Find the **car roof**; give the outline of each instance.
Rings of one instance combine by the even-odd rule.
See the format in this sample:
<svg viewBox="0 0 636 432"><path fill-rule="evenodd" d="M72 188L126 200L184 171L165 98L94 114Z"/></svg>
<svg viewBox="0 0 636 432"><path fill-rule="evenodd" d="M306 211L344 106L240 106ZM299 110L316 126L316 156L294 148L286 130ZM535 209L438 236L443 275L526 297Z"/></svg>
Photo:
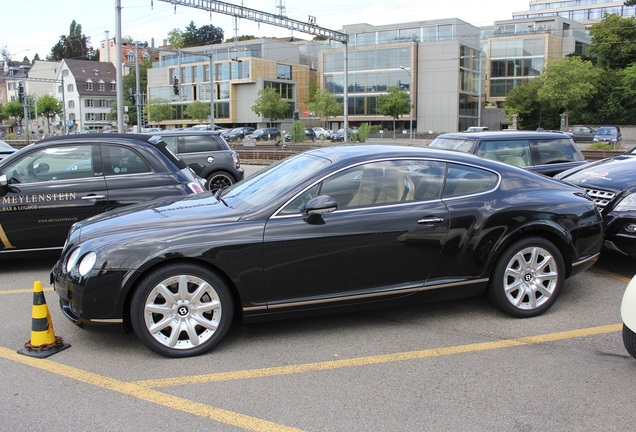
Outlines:
<svg viewBox="0 0 636 432"><path fill-rule="evenodd" d="M482 132L465 132L449 133L440 135L438 136L443 138L476 140L481 139L521 139L525 138L529 139L544 138L570 138L570 135L564 132L556 131L539 131L541 132L533 131L484 131Z"/></svg>
<svg viewBox="0 0 636 432"><path fill-rule="evenodd" d="M143 141L154 145L154 140L151 141L152 137L151 134L112 133L105 134L103 133L94 133L92 134L85 134L59 135L43 139L33 144L34 145L46 144L54 142L79 141L102 141L106 140L109 142L116 140L123 141L121 140L130 141Z"/></svg>
<svg viewBox="0 0 636 432"><path fill-rule="evenodd" d="M208 130L194 130L178 130L172 131L150 132L144 133L144 135L161 136L202 136L219 135L224 131L218 130L214 131Z"/></svg>

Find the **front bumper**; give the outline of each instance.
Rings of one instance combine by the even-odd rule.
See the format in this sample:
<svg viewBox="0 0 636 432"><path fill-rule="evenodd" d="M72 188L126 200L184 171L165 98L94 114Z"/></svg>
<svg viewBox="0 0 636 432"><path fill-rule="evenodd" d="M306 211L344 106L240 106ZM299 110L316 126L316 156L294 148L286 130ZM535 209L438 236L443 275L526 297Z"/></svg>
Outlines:
<svg viewBox="0 0 636 432"><path fill-rule="evenodd" d="M85 277L79 278L65 272L61 259L51 271L51 282L60 299L60 309L69 320L80 326L86 323L122 322L123 316L123 310L124 300L122 292L122 282L126 271L98 270L93 270Z"/></svg>
<svg viewBox="0 0 636 432"><path fill-rule="evenodd" d="M625 215L613 213L605 217L605 238L604 247L618 252L636 259L636 214L630 212Z"/></svg>

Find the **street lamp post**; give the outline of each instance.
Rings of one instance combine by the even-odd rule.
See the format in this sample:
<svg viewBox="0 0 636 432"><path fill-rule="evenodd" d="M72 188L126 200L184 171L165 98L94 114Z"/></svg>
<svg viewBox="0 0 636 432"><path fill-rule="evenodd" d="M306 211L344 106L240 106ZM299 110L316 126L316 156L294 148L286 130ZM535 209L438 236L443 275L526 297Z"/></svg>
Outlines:
<svg viewBox="0 0 636 432"><path fill-rule="evenodd" d="M413 108L412 89L413 85L411 72L404 67L400 65L400 69L404 70L409 76L409 91L410 107L410 111L409 115L410 119L409 134L409 139L412 140L413 138L412 124Z"/></svg>

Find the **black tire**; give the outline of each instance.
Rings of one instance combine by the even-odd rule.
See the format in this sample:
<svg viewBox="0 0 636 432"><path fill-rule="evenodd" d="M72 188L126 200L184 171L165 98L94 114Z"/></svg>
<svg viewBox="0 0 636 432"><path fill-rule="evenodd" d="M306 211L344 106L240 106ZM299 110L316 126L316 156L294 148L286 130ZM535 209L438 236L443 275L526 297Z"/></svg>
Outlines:
<svg viewBox="0 0 636 432"><path fill-rule="evenodd" d="M224 189L230 186L235 183L234 177L230 174L224 171L217 171L210 174L206 179L207 183L207 187L209 191L215 192L220 189Z"/></svg>
<svg viewBox="0 0 636 432"><path fill-rule="evenodd" d="M226 284L214 273L198 265L185 263L167 264L151 272L140 282L131 300L130 312L132 326L136 334L150 350L167 357L178 358L194 356L206 353L221 341L231 325L234 311L233 298Z"/></svg>
<svg viewBox="0 0 636 432"><path fill-rule="evenodd" d="M517 241L508 247L501 255L494 268L490 281L487 294L491 303L504 312L514 317L525 318L537 316L545 312L555 303L563 288L565 276L565 267L562 255L558 248L546 239L538 237L529 237Z"/></svg>
<svg viewBox="0 0 636 432"><path fill-rule="evenodd" d="M632 357L636 359L636 333L630 329L623 323L622 333L623 341L625 347L627 351Z"/></svg>

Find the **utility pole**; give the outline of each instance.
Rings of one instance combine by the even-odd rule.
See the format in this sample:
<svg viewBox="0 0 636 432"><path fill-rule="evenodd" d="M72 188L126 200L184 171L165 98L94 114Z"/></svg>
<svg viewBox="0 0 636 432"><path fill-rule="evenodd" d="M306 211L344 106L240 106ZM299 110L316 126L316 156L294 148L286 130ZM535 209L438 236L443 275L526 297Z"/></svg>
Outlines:
<svg viewBox="0 0 636 432"><path fill-rule="evenodd" d="M140 75L139 54L138 41L135 41L135 55L136 77L136 98L137 118L138 132L141 131L142 123L142 107L143 107L141 99L142 97L140 90Z"/></svg>
<svg viewBox="0 0 636 432"><path fill-rule="evenodd" d="M121 25L121 0L115 0L116 18L116 85L117 107L117 111L118 133L124 133L124 104L122 66L122 48Z"/></svg>

